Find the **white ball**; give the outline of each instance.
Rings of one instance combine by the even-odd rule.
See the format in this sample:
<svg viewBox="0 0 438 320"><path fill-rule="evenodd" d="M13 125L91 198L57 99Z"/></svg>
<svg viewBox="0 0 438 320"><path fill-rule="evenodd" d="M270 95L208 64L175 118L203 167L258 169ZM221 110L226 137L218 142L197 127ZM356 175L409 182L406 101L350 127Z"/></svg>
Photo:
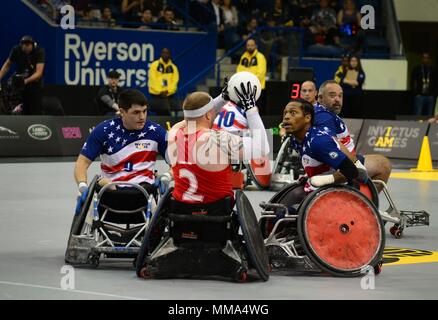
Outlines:
<svg viewBox="0 0 438 320"><path fill-rule="evenodd" d="M229 80L227 89L229 94L230 99L234 102L239 103L239 98L235 92L234 87L238 88L239 92L242 91L241 87L241 83L243 83L246 90L247 87L247 83L250 82L252 87L257 86L256 98L256 102L258 100L261 94L261 84L258 78L252 73L246 71L242 71L234 74Z"/></svg>

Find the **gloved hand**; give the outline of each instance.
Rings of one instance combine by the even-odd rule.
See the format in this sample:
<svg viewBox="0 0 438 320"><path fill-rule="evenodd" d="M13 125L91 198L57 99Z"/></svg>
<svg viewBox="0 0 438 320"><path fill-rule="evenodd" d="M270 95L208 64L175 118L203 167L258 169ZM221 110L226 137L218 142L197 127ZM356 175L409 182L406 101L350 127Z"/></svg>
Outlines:
<svg viewBox="0 0 438 320"><path fill-rule="evenodd" d="M235 92L236 94L239 98L239 102L237 102L238 105L242 107L245 111L247 111L252 108L256 107L256 100L257 86L251 86L251 82L248 81L246 86L242 83L241 82L240 88L234 87Z"/></svg>
<svg viewBox="0 0 438 320"><path fill-rule="evenodd" d="M81 195L86 191L88 191L88 186L86 182L80 182L78 185L78 190Z"/></svg>
<svg viewBox="0 0 438 320"><path fill-rule="evenodd" d="M362 183L366 183L369 178L366 167L358 160L355 163L355 165L357 168L359 172L357 179L358 181Z"/></svg>
<svg viewBox="0 0 438 320"><path fill-rule="evenodd" d="M230 101L230 99L228 91L228 76L225 76L224 80L224 84L222 89L221 94L222 99L226 101Z"/></svg>
<svg viewBox="0 0 438 320"><path fill-rule="evenodd" d="M159 188L160 194L164 194L167 190L169 187L170 182L172 179L171 173L167 172L163 174L159 176L158 175L159 184Z"/></svg>
<svg viewBox="0 0 438 320"><path fill-rule="evenodd" d="M81 182L79 185L79 190L80 194L77 199L77 205L76 203L75 213L76 215L80 213L81 209L87 198L88 192L88 187L85 182Z"/></svg>
<svg viewBox="0 0 438 320"><path fill-rule="evenodd" d="M331 174L327 175L318 175L311 177L309 181L312 186L316 188L319 188L326 185L333 184L335 181L335 179L333 175Z"/></svg>

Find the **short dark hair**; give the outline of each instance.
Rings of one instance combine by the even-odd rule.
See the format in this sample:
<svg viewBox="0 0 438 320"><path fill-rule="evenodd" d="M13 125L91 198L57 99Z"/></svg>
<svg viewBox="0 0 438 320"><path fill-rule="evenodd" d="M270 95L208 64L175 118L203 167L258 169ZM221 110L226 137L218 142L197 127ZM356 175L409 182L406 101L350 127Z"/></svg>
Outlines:
<svg viewBox="0 0 438 320"><path fill-rule="evenodd" d="M33 37L29 35L24 35L20 40L20 44L23 44L28 43L33 44L35 43Z"/></svg>
<svg viewBox="0 0 438 320"><path fill-rule="evenodd" d="M297 98L290 101L291 102L299 103L304 115L310 115L311 117L311 126L315 125L314 124L314 108L312 104L306 100L301 98Z"/></svg>
<svg viewBox="0 0 438 320"><path fill-rule="evenodd" d="M143 106L147 105L147 100L144 94L138 90L136 89L128 89L123 91L122 91L119 96L119 104L118 102L119 107L125 110L126 111L131 108L134 104L138 105Z"/></svg>
<svg viewBox="0 0 438 320"><path fill-rule="evenodd" d="M119 73L115 70L111 70L108 74L108 78L111 79L119 79L120 77L120 73Z"/></svg>

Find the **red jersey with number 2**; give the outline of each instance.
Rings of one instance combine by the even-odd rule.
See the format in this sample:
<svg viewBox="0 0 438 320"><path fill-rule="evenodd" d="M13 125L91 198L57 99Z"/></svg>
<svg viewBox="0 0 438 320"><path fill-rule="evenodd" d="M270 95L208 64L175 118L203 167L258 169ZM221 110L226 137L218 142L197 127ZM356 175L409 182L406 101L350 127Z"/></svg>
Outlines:
<svg viewBox="0 0 438 320"><path fill-rule="evenodd" d="M234 195L232 187L232 170L229 164L224 170L218 171L211 171L203 169L196 164L196 152L193 151L197 141L204 131L198 131L194 134L185 134L181 128L176 134L177 154L177 159L176 164L172 167L175 184L173 196L176 200L186 203L201 203L208 204L230 196L233 197Z"/></svg>

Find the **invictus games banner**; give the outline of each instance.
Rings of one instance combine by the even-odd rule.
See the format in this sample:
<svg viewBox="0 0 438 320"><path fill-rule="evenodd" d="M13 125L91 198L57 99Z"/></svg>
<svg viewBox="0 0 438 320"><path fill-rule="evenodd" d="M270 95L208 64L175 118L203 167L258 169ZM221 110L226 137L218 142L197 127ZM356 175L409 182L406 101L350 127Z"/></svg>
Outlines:
<svg viewBox="0 0 438 320"><path fill-rule="evenodd" d="M438 124L431 124L430 126L428 135L431 153L432 159L434 161L438 161Z"/></svg>
<svg viewBox="0 0 438 320"><path fill-rule="evenodd" d="M358 153L365 154L377 153L382 154L390 158L409 159L413 160L418 159L420 153L422 141L426 133L428 127L428 123L422 123L410 121L398 121L376 120L365 120L360 136L358 144Z"/></svg>
<svg viewBox="0 0 438 320"><path fill-rule="evenodd" d="M356 147L357 145L364 120L362 119L352 119L346 118L344 119L343 119L347 126L349 130L351 137L355 143Z"/></svg>

